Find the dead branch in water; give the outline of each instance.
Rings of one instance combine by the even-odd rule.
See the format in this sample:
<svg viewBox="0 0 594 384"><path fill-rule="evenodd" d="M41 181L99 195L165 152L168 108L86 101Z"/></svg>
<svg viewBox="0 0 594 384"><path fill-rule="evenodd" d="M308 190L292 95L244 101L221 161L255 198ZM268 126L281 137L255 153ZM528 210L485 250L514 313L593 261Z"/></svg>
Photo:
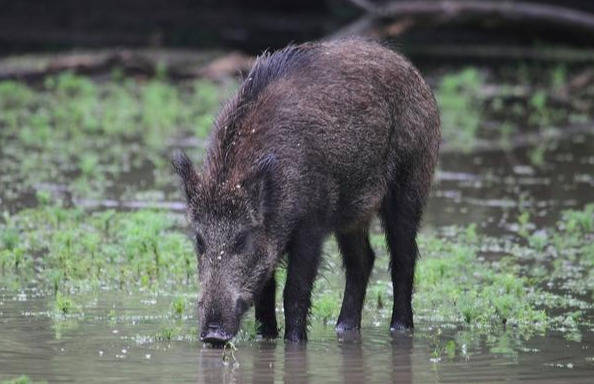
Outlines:
<svg viewBox="0 0 594 384"><path fill-rule="evenodd" d="M51 74L67 71L84 74L90 74L106 72L114 68L120 68L126 72L151 76L157 73L163 67L169 77L178 79L199 77L214 80L218 80L248 71L253 63L253 58L237 52L233 52L223 55L211 52L196 52L173 50L157 50L143 49L135 50L117 49L88 52L78 52L62 54L8 57L0 60L0 80L7 79L35 80Z"/></svg>

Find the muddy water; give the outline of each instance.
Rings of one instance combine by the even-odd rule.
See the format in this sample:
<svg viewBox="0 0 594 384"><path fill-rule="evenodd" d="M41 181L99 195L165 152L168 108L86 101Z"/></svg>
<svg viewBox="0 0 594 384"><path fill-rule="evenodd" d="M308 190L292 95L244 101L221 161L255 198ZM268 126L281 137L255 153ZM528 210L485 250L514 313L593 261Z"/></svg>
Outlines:
<svg viewBox="0 0 594 384"><path fill-rule="evenodd" d="M172 297L105 292L80 315L59 320L47 315L53 299L38 295L33 287L20 292L0 291L0 380L26 373L31 379L53 382L167 382L231 383L252 382L262 383L373 382L463 382L532 381L553 383L590 382L594 376L594 329L581 329L581 340L572 341L557 331L524 339L500 333L495 341L487 337L474 338L464 330L420 320L415 333L390 337L384 324L368 325L362 330L362 338L337 339L331 327L318 327L312 331L315 335L307 346L287 345L283 342L239 342L235 352L206 348L195 340L196 317L192 315L179 319L174 325L183 330L167 341L155 339L155 335L166 321L163 314L168 312ZM528 210L534 215L536 224L543 227L554 225L562 209L579 208L594 200L594 129L592 134L579 134L548 143L541 165L531 160L535 146L530 145L506 151L495 149L472 153L452 152L442 155L437 184L425 217L425 230L434 231L444 226L477 223L480 230L495 236L506 236L514 233L518 212ZM454 339L458 347L447 357L434 351ZM591 309L587 317L593 318Z"/></svg>
<svg viewBox="0 0 594 384"><path fill-rule="evenodd" d="M590 334L580 343L567 341L560 335L552 334L533 338L509 354L498 352L483 339L478 345L468 346L465 354L441 361L435 361L430 343L421 337L406 335L389 337L383 327L363 328L361 339L338 341L332 330L318 331L318 336L306 346L286 345L282 342L257 342L241 346L226 362L220 349L205 348L200 343L185 341L155 342L148 337L160 323L158 316L147 315L146 308L119 308L126 311L126 319L113 323L106 322L103 314L111 308L99 307L85 315L82 320L60 325L33 312L46 310L47 304L43 299L3 296L2 337L0 344L0 373L8 378L26 372L32 379L43 379L53 382L197 382L201 383L242 382L272 383L277 382L303 383L332 382L362 383L367 382L485 382L535 380L541 382L587 382L592 373L592 363L584 359L591 356L594 340ZM450 330L440 335L445 340L455 338L456 330ZM427 324L420 324L416 333L430 332ZM185 319L189 324L196 319Z"/></svg>
<svg viewBox="0 0 594 384"><path fill-rule="evenodd" d="M500 149L494 144L492 150L486 149L473 154L457 153L450 151L442 156L437 178L438 184L429 205L425 218L426 225L439 227L444 225L477 223L487 233L497 235L508 232L515 221L520 210L528 210L534 215L536 223L543 226L551 226L558 220L560 210L581 208L594 199L594 141L591 134L579 134L546 144L550 149L545 150L542 164L534 164L530 154L537 150L535 145L525 145L506 151Z"/></svg>

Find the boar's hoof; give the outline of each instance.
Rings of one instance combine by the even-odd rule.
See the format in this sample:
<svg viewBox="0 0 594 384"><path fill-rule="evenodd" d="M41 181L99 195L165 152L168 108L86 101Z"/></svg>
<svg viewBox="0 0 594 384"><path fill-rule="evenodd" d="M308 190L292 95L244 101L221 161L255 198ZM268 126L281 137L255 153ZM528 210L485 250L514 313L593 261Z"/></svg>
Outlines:
<svg viewBox="0 0 594 384"><path fill-rule="evenodd" d="M337 332L337 338L338 342L343 343L357 343L361 341L361 334L359 329L351 329L349 330L345 330L341 332Z"/></svg>
<svg viewBox="0 0 594 384"><path fill-rule="evenodd" d="M400 333L410 331L414 330L412 324L406 324L403 322L399 321L395 321L391 324L390 328L390 332L393 333Z"/></svg>
<svg viewBox="0 0 594 384"><path fill-rule="evenodd" d="M302 343L307 342L307 335L302 332L287 332L289 333L285 333L285 337L284 338L286 342L293 343Z"/></svg>
<svg viewBox="0 0 594 384"><path fill-rule="evenodd" d="M359 326L354 325L349 322L340 322L336 325L335 330L338 334L347 333L359 332Z"/></svg>
<svg viewBox="0 0 594 384"><path fill-rule="evenodd" d="M264 340L273 340L277 338L278 338L278 330L276 329L270 329L262 328L257 331L257 336L260 338Z"/></svg>

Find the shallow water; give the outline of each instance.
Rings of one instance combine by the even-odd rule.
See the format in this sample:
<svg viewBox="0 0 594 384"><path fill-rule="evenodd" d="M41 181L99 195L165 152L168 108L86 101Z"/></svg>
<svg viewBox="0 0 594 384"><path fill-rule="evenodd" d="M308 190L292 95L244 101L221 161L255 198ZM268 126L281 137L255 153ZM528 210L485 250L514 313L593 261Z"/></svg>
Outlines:
<svg viewBox="0 0 594 384"><path fill-rule="evenodd" d="M526 145L510 150L497 149L495 144L493 150L484 150L474 154L450 153L443 155L440 159L440 167L436 178L437 184L424 217L425 226L464 225L475 223L486 233L498 235L508 232L516 221L518 212L522 210L527 210L532 212L538 225L543 227L551 226L558 220L560 211L570 208L579 208L592 201L594 194L594 138L591 133L566 137L549 143L551 149L545 151L543 165L534 165L530 159L530 153L535 150L535 146Z"/></svg>
<svg viewBox="0 0 594 384"><path fill-rule="evenodd" d="M110 297L96 308L60 331L57 322L33 312L46 310L48 304L45 299L2 296L2 340L0 344L0 371L3 377L18 376L24 371L33 379L43 379L52 382L193 382L205 383L224 382L290 383L337 382L359 383L364 382L494 382L499 381L586 382L592 373L592 332L588 333L580 343L567 341L560 334L549 334L545 337L535 337L512 352L498 352L484 339L476 345L463 345L456 355L440 360L433 358L431 344L423 335L431 333L426 324L419 324L415 335L403 334L390 337L383 327L363 328L361 339L337 340L332 329L318 330L318 336L306 345L286 345L282 342L255 342L239 346L234 360L224 361L222 350L204 347L201 343L184 341L154 342L148 337L160 323L159 316L148 315L145 306L139 303L117 308L126 313L125 319L111 323L106 322L104 316L114 302L122 303L117 297ZM445 330L438 338L448 340L456 338L456 330ZM182 321L192 325L195 319L190 318Z"/></svg>
<svg viewBox="0 0 594 384"><path fill-rule="evenodd" d="M360 339L337 340L332 327L315 326L308 346L286 344L281 340L274 342L239 342L235 352L206 348L195 339L196 318L191 314L173 322L182 331L167 341L156 340L155 336L163 324L172 324L163 314L168 312L172 297L108 292L92 298L82 314L58 320L49 313L54 298L38 294L34 287L19 292L0 290L0 379L26 374L32 379L53 382L246 382L270 383L277 382L305 383L310 382L494 382L498 381L589 382L594 374L594 330L581 326L581 340L573 341L561 332L548 331L545 335L535 335L526 340L505 329L496 337L474 336L461 328L417 318L415 334L389 335L386 324L365 325ZM581 134L556 140L548 144L542 165L535 165L530 160L531 145L507 151L495 149L472 153L446 153L441 158L436 186L425 216L425 231L436 231L445 226L476 223L480 231L493 236L512 236L517 230L517 216L521 210L531 211L538 227L553 227L562 209L579 208L594 200L594 129L592 134ZM374 278L387 278L385 271L376 269ZM435 353L446 348L450 340L455 342L447 353ZM590 305L585 318L592 320L594 316ZM180 206L176 203L161 203L175 210ZM340 279L339 274L326 273L326 278ZM119 195L109 196L117 207ZM584 300L592 302L591 292Z"/></svg>

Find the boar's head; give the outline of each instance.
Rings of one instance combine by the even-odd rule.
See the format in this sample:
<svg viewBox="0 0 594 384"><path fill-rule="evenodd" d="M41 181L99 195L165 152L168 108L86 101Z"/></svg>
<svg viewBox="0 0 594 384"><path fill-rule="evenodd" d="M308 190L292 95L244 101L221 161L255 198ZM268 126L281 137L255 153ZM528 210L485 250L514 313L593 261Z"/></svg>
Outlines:
<svg viewBox="0 0 594 384"><path fill-rule="evenodd" d="M269 158L259 162L242 177L221 178L210 175L199 175L186 155L180 152L173 157L173 165L176 173L180 176L187 201L187 209L198 260L198 273L201 290L198 309L201 326L200 336L202 341L214 344L222 344L234 337L238 331L241 318L254 302L254 298L259 292L273 273L275 261L272 242L267 233L265 223L271 200L270 174L274 161Z"/></svg>

